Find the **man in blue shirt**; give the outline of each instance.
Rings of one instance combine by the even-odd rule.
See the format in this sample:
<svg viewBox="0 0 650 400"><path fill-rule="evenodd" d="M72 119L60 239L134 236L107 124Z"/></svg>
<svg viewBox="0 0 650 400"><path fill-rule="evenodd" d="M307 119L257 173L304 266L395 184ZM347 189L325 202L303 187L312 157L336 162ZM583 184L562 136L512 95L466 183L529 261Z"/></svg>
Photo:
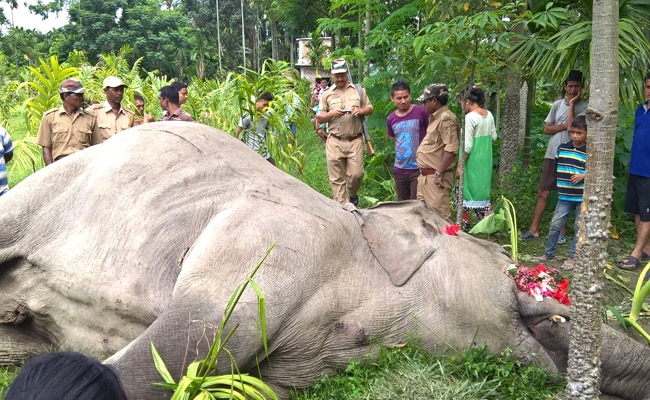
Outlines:
<svg viewBox="0 0 650 400"><path fill-rule="evenodd" d="M633 270L639 267L641 261L650 260L648 242L650 235L650 114L649 110L650 92L650 72L645 75L644 86L644 91L647 101L637 108L635 116L635 126L629 168L629 175L624 210L635 215L636 231L636 242L632 254L617 264L620 268L627 270Z"/></svg>
<svg viewBox="0 0 650 400"><path fill-rule="evenodd" d="M12 159L13 155L13 146L10 135L4 128L0 128L0 195L2 195L8 191L8 179L6 169L6 163Z"/></svg>

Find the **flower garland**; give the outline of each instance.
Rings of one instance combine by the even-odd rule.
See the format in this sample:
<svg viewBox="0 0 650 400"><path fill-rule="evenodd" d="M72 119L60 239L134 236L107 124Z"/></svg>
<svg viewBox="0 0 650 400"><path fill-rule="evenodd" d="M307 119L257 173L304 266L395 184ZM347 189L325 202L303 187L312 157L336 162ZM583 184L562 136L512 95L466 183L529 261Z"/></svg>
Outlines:
<svg viewBox="0 0 650 400"><path fill-rule="evenodd" d="M544 297L549 297L555 299L562 304L570 306L571 302L567 293L569 282L568 278L562 278L556 269L541 264L535 267L531 268L520 265L511 264L506 270L506 274L514 279L517 287L520 291L524 292L533 297L538 301L543 301Z"/></svg>

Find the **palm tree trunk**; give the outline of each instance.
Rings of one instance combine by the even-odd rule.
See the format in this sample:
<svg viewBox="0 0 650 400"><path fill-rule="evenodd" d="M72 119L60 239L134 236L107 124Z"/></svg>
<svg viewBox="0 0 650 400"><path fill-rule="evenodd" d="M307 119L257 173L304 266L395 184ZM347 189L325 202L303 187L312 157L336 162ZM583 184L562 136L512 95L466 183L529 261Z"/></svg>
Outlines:
<svg viewBox="0 0 650 400"><path fill-rule="evenodd" d="M219 0L216 0L216 8L217 30L217 34L218 56L218 68L220 72L222 69L222 50L220 32L220 23L219 4Z"/></svg>
<svg viewBox="0 0 650 400"><path fill-rule="evenodd" d="M593 18L591 52L591 75L589 105L587 112L587 160L584 193L578 233L578 249L572 290L573 304L571 312L571 324L566 399L598 399L600 380L600 355L602 335L601 306L600 300L603 295L604 280L603 272L606 267L608 230L612 200L613 166L619 98L618 26L619 14L619 0L594 0L593 5Z"/></svg>
<svg viewBox="0 0 650 400"><path fill-rule="evenodd" d="M525 123L522 150L522 167L523 169L527 168L530 162L531 148L531 122L532 110L535 103L535 99L536 79L530 76L527 81L527 92L525 108Z"/></svg>
<svg viewBox="0 0 650 400"><path fill-rule="evenodd" d="M517 160L519 145L520 119L520 101L521 77L519 73L515 71L510 71L509 78L504 100L502 139L500 151L499 174L499 183L502 189L506 191L507 179L508 175L512 172Z"/></svg>
<svg viewBox="0 0 650 400"><path fill-rule="evenodd" d="M244 0L241 0L241 7L240 5L241 13L241 19L242 39L242 43L243 67L246 68L246 53L245 32L244 11Z"/></svg>

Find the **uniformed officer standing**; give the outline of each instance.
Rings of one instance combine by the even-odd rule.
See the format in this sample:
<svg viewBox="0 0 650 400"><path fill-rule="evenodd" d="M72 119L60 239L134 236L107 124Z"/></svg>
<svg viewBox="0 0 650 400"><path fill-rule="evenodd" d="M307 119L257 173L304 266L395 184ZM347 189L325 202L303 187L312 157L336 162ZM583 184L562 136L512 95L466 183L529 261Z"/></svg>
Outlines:
<svg viewBox="0 0 650 400"><path fill-rule="evenodd" d="M447 86L443 84L433 84L428 86L418 100L422 102L430 116L426 135L417 151L417 164L421 174L418 179L417 194L417 199L425 202L426 207L436 211L449 221L451 216L450 195L454 180L454 169L459 149L459 138L460 130L458 121L454 113L450 111L447 105L449 97Z"/></svg>
<svg viewBox="0 0 650 400"><path fill-rule="evenodd" d="M331 73L334 81L334 85L321 94L318 113L316 117L318 123L328 123L328 137L326 143L326 152L329 180L334 199L341 203L350 202L358 206L358 191L361 185L364 173L362 127L361 117L370 115L373 111L373 107L364 89L361 90L363 98L361 98L358 88L350 83L348 76L348 66L347 61L341 58L333 61Z"/></svg>
<svg viewBox="0 0 650 400"><path fill-rule="evenodd" d="M130 110L124 109L121 105L125 88L129 87L117 76L107 76L103 82L103 90L106 96L106 100L104 103L91 106L89 110L97 119L99 134L93 137L92 144L99 144L120 132L133 126L134 120L134 114Z"/></svg>
<svg viewBox="0 0 650 400"><path fill-rule="evenodd" d="M46 166L57 160L90 146L92 137L98 133L96 118L83 110L85 89L78 79L66 79L61 84L58 90L63 103L60 107L48 111L43 114L37 137L37 143L42 146L43 156Z"/></svg>

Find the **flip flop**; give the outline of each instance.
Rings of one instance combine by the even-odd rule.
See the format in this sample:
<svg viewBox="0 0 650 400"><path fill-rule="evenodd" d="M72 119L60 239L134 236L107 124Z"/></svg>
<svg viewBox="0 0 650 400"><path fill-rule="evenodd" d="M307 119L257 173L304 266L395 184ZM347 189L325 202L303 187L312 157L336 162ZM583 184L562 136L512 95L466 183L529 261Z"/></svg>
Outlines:
<svg viewBox="0 0 650 400"><path fill-rule="evenodd" d="M568 260L563 262L561 269L562 268L563 270L570 271L574 269L574 261L569 262Z"/></svg>
<svg viewBox="0 0 650 400"><path fill-rule="evenodd" d="M619 268L630 271L636 270L639 267L640 263L639 259L633 256L628 256L616 265L619 267Z"/></svg>
<svg viewBox="0 0 650 400"><path fill-rule="evenodd" d="M528 231L526 233L522 234L520 239L523 243L524 242L535 240L539 238L539 236L535 236L532 232Z"/></svg>

